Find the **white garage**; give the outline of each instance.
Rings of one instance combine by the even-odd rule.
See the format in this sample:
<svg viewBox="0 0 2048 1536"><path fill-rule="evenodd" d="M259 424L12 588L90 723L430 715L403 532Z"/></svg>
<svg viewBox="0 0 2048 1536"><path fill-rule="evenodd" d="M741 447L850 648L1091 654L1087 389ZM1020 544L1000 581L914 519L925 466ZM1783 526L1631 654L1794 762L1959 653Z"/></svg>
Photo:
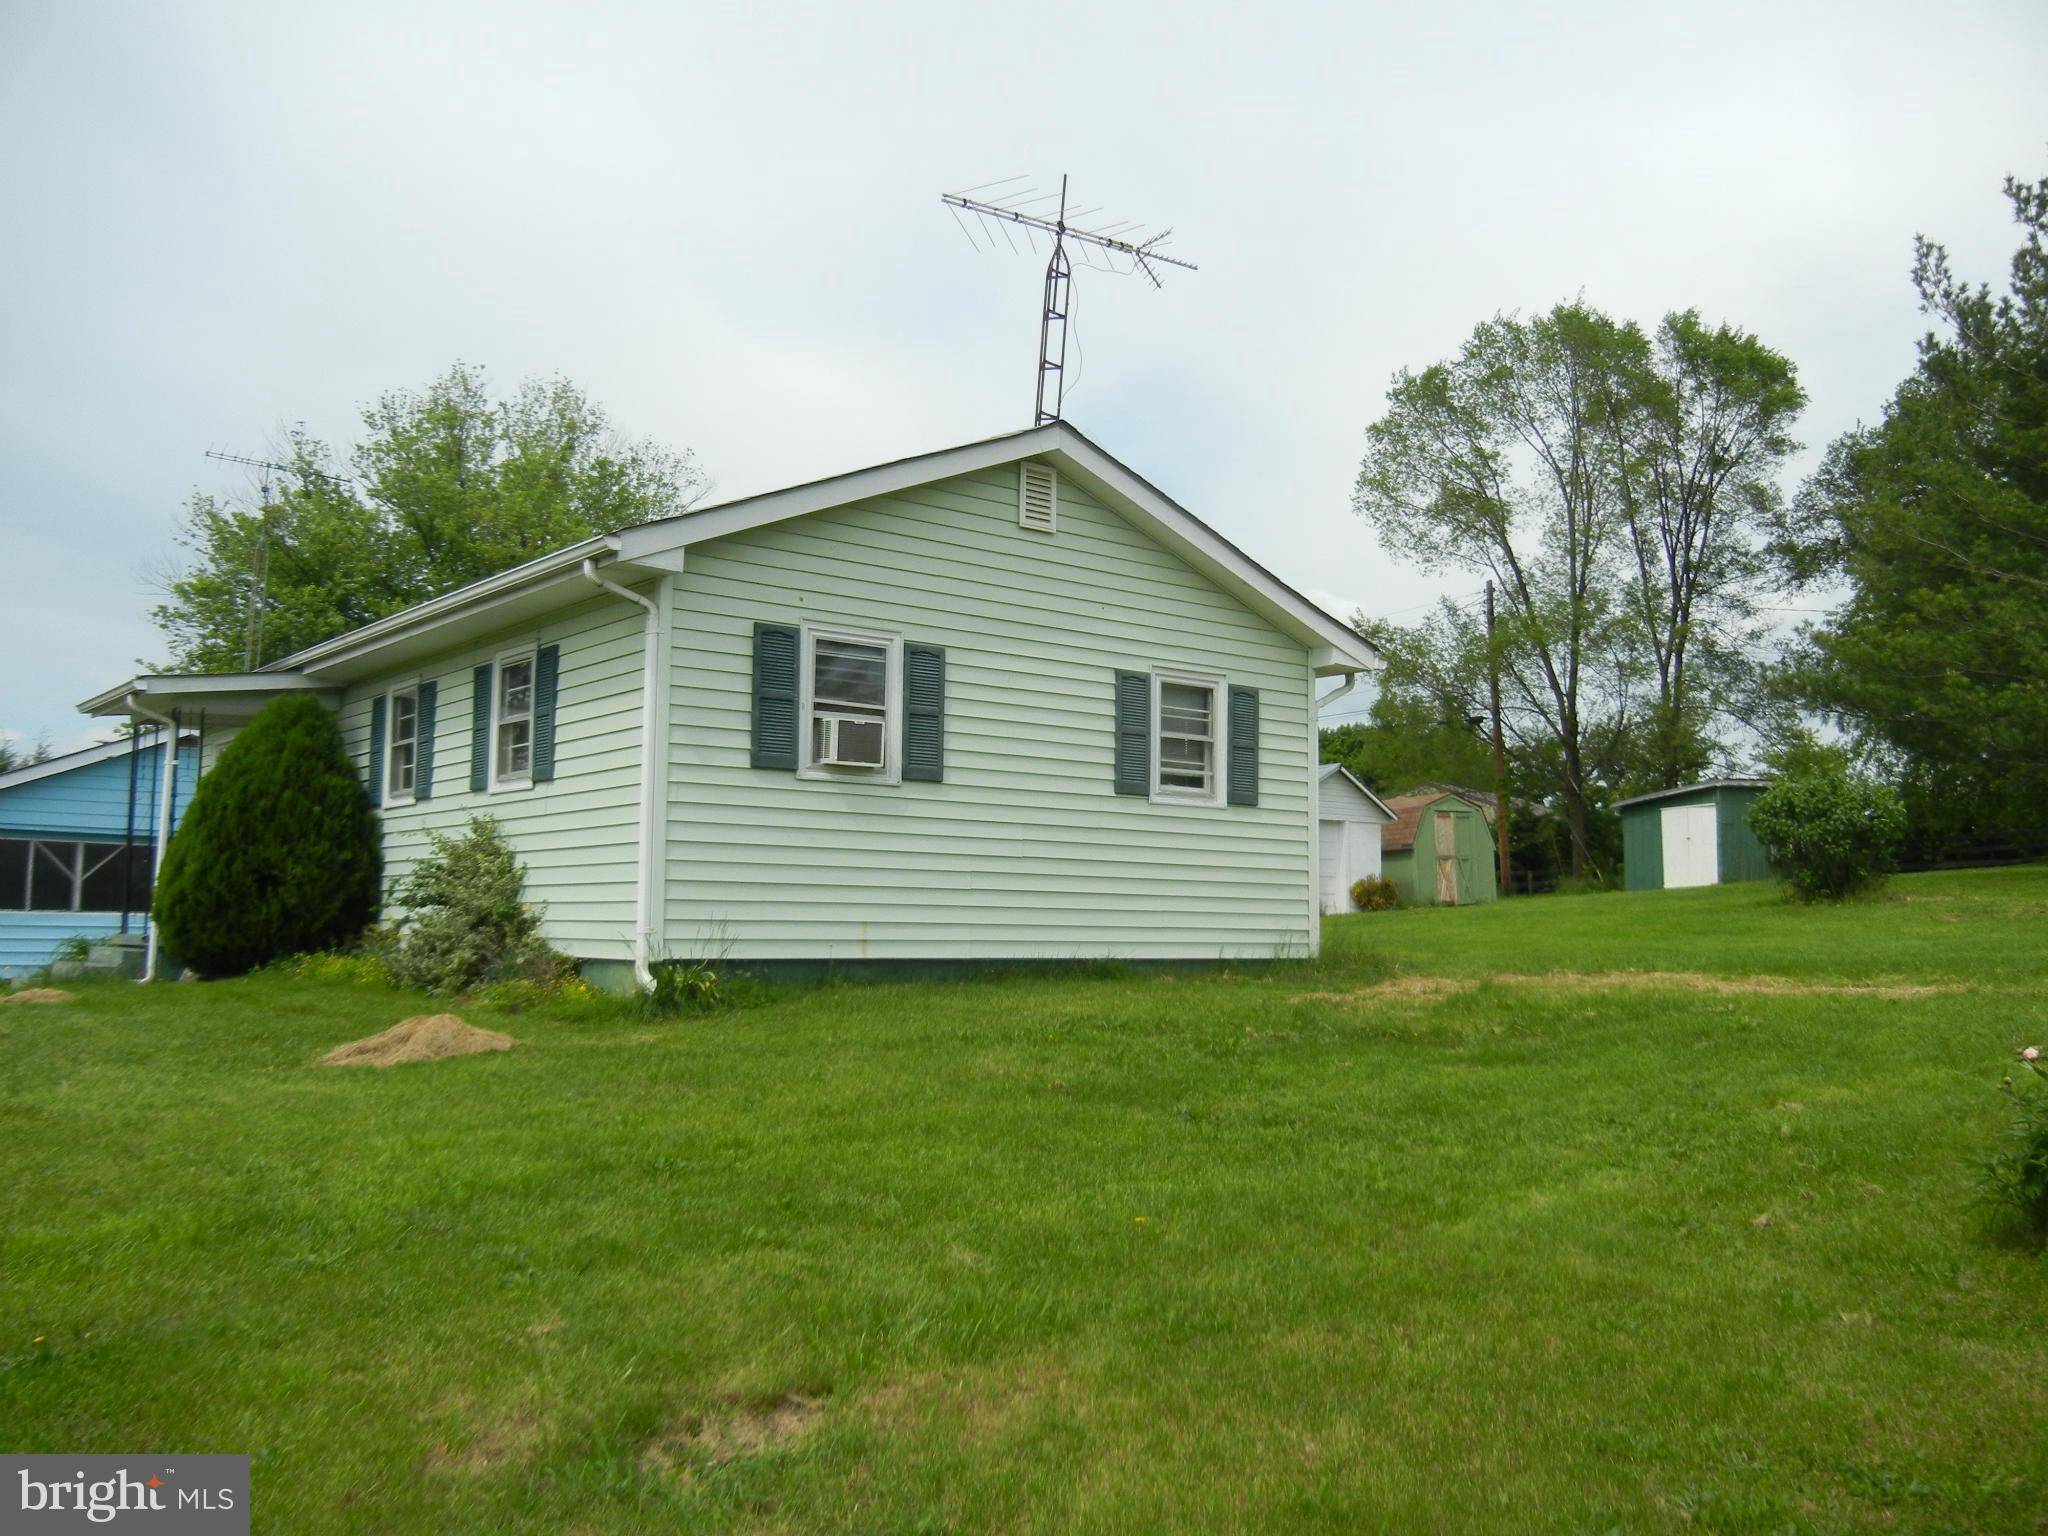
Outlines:
<svg viewBox="0 0 2048 1536"><path fill-rule="evenodd" d="M1382 874L1381 826L1395 819L1388 807L1361 781L1341 764L1325 764L1320 769L1318 785L1318 864L1322 911L1326 914L1351 912L1350 887L1359 879Z"/></svg>

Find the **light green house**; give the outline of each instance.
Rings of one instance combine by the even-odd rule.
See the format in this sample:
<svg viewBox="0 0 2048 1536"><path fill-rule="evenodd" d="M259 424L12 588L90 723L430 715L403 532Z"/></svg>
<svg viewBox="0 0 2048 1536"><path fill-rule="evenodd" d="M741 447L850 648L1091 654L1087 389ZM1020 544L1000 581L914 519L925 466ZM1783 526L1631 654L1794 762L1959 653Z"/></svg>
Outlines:
<svg viewBox="0 0 2048 1536"><path fill-rule="evenodd" d="M1381 829L1383 873L1395 884L1406 905L1469 905L1496 900L1498 887L1491 823L1483 806L1458 794L1439 791L1392 797L1385 802L1396 818Z"/></svg>
<svg viewBox="0 0 2048 1536"><path fill-rule="evenodd" d="M243 675L134 678L81 706L96 714L206 722L209 760L237 723L278 693L307 690L331 702L381 815L388 880L399 880L435 831L494 815L524 862L551 942L600 971L713 953L740 962L964 961L1071 958L1206 959L1314 952L1318 946L1317 681L1377 667L1370 646L1073 428L1059 423L716 506L584 541Z"/></svg>
<svg viewBox="0 0 2048 1536"><path fill-rule="evenodd" d="M1776 875L1748 821L1749 809L1770 783L1764 779L1734 778L1703 782L1639 796L1618 803L1623 833L1624 884L1627 890L1675 888L1768 879Z"/></svg>

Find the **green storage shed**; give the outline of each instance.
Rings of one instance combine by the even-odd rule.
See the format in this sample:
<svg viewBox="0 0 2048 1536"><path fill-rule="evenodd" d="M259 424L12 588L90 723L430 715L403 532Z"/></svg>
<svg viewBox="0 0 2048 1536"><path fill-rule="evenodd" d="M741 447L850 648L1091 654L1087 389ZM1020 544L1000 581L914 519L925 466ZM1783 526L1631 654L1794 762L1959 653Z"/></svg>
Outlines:
<svg viewBox="0 0 2048 1536"><path fill-rule="evenodd" d="M1748 822L1748 810L1770 782L1764 779L1733 778L1708 781L1638 796L1618 803L1622 822L1625 887L1630 890L1690 887L1774 878L1775 874Z"/></svg>
<svg viewBox="0 0 2048 1536"><path fill-rule="evenodd" d="M1482 805L1457 794L1428 792L1395 797L1384 802L1396 818L1382 827L1382 870L1398 889L1405 905L1467 905L1493 901L1498 894L1491 820Z"/></svg>

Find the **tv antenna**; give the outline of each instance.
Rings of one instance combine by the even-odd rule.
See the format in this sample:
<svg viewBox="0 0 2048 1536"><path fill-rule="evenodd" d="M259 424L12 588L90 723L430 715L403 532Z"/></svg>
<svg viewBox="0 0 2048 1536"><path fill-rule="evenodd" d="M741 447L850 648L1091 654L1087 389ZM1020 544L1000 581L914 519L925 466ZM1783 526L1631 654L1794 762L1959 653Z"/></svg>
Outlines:
<svg viewBox="0 0 2048 1536"><path fill-rule="evenodd" d="M998 234L1016 252L1012 228L1021 229L1034 252L1038 235L1049 236L1052 248L1045 275L1033 425L1043 425L1060 420L1066 381L1066 355L1072 293L1072 269L1067 247L1071 243L1085 265L1126 275L1141 274L1156 288L1164 286L1160 267L1170 266L1193 271L1196 265L1160 250L1172 234L1170 227L1149 235L1129 220L1093 229L1081 228L1068 221L1100 213L1100 207L1070 210L1065 174L1058 193L1042 192L1033 184L1019 190L1013 184L1030 180L1022 174L941 196L972 245L981 248L962 213L974 216L993 249ZM1056 210L1039 206L1056 201Z"/></svg>
<svg viewBox="0 0 2048 1536"><path fill-rule="evenodd" d="M262 471L257 540L249 581L244 641L244 670L254 670L260 659L268 566L272 475L337 482L348 481L351 477L207 448L203 456L216 461L241 465Z"/></svg>

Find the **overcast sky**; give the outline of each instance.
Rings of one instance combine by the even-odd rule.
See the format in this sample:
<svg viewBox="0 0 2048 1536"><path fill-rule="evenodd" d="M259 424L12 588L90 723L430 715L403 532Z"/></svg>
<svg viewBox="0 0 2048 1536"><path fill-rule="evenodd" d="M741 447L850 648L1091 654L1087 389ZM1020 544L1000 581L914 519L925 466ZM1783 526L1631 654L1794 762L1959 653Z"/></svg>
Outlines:
<svg viewBox="0 0 2048 1536"><path fill-rule="evenodd" d="M970 249L937 194L1020 172L1050 186L1066 170L1084 204L1176 233L1174 249L1202 267L1165 287L1083 271L1075 283L1082 370L1068 418L1273 569L1338 612L1404 613L1440 589L1387 557L1348 509L1364 431L1394 370L1447 356L1481 317L1576 296L1645 324L1686 305L1751 329L1796 360L1813 400L1802 435L1814 447L1882 407L1923 329L1906 277L1916 230L1947 240L1963 272L1999 281L2014 242L1999 179L2048 172L2048 5L1119 5L773 5L106 4L0 0L0 727L79 745L91 732L74 703L164 654L146 614L186 496L247 489L202 450L258 451L289 420L345 446L368 399L473 360L501 385L556 371L581 382L627 432L695 450L722 498L1029 424L1042 260Z"/></svg>

